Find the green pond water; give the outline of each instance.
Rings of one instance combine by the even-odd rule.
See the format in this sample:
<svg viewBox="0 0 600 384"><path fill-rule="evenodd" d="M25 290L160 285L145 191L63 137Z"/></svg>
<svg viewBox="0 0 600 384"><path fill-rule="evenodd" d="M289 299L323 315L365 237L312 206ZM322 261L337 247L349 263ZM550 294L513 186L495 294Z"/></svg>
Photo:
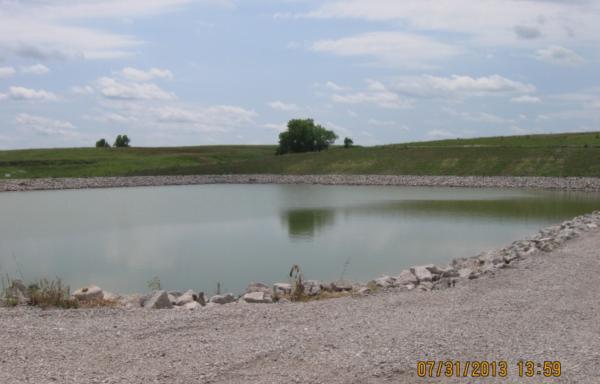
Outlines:
<svg viewBox="0 0 600 384"><path fill-rule="evenodd" d="M449 262L452 258L476 255L484 250L504 246L515 240L535 234L538 229L600 208L600 194L490 189L356 186L275 185L203 185L191 186L0 193L0 274L27 280L59 277L73 288L92 283L111 291L121 293L146 291L148 281L157 275L165 289L198 289L213 294L219 282L222 291L241 292L250 281L270 282L286 281L291 265L299 264L306 278L330 281L341 278L365 281L383 274L397 274L404 268L417 264Z"/></svg>

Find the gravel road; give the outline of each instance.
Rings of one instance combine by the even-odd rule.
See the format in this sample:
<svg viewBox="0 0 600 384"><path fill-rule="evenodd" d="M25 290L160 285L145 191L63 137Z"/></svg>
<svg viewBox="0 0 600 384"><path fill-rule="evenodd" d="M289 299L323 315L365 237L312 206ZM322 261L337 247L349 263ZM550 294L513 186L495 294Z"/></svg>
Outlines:
<svg viewBox="0 0 600 384"><path fill-rule="evenodd" d="M540 383L600 383L600 230L593 230L549 253L540 252L496 273L444 291L416 292L386 292L371 296L339 299L301 304L231 304L194 311L178 310L109 309L91 310L42 310L27 308L0 308L0 383L145 383L407 383L440 382L475 383L495 381L491 379L419 379L416 374L417 360L509 360L509 378L497 382ZM562 376L557 379L519 379L516 363L520 359L562 361Z"/></svg>

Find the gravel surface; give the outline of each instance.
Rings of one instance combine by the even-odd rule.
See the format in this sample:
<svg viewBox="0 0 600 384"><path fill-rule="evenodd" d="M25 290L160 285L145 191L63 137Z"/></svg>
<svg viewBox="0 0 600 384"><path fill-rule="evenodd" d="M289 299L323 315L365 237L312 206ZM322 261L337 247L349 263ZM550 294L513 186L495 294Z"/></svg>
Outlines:
<svg viewBox="0 0 600 384"><path fill-rule="evenodd" d="M211 184L311 184L334 185L384 185L417 186L470 187L503 188L525 188L562 189L588 191L600 191L600 177L508 177L496 176L492 177L472 176L413 176L391 175L262 175L208 175L112 177L16 179L0 180L0 192L17 191L67 189L98 188L147 186L176 185Z"/></svg>
<svg viewBox="0 0 600 384"><path fill-rule="evenodd" d="M301 304L230 304L193 311L181 310L106 309L92 310L41 310L24 307L9 309L0 307L0 383L128 383L404 383L445 382L468 383L493 382L493 379L421 379L416 376L417 360L508 360L510 376L497 382L530 383L600 383L600 261L600 230L594 229L550 252L538 252L503 269L449 290L422 292L389 291L372 296L347 298ZM562 377L557 379L520 379L516 364L519 359L562 361Z"/></svg>

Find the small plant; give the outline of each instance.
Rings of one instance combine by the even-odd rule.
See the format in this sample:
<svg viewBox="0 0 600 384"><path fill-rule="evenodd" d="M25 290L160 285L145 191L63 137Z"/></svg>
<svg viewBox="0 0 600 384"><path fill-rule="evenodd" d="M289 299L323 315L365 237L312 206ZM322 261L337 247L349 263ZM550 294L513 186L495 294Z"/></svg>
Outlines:
<svg viewBox="0 0 600 384"><path fill-rule="evenodd" d="M79 303L77 300L70 297L70 289L68 286L64 286L60 279L50 281L46 279L43 279L36 283L29 285L27 291L29 298L29 305L44 308L54 307L66 309L75 308L79 308Z"/></svg>
<svg viewBox="0 0 600 384"><path fill-rule="evenodd" d="M289 276L292 281L292 291L290 297L291 301L300 301L304 299L305 293L305 289L303 281L303 276L300 267L297 265L293 265L290 271Z"/></svg>
<svg viewBox="0 0 600 384"><path fill-rule="evenodd" d="M147 282L147 284L148 288L152 290L161 290L161 282L159 276L156 276Z"/></svg>
<svg viewBox="0 0 600 384"><path fill-rule="evenodd" d="M12 280L8 276L0 278L0 282L2 287L2 293L0 297L0 302L3 306L12 307L17 306L19 303L18 297L14 294L13 284Z"/></svg>

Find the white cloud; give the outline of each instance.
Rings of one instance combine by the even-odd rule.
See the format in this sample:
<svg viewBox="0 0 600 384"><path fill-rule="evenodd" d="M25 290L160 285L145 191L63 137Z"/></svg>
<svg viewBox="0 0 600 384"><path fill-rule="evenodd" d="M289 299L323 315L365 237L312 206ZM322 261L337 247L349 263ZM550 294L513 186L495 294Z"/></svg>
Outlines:
<svg viewBox="0 0 600 384"><path fill-rule="evenodd" d="M313 51L330 53L341 56L365 56L373 59L380 64L411 68L429 66L431 62L436 62L461 53L460 48L439 42L424 36L400 32L371 32L338 39L322 40L314 42L311 47Z"/></svg>
<svg viewBox="0 0 600 384"><path fill-rule="evenodd" d="M291 103L287 103L280 101L273 101L266 104L273 109L283 111L298 111L300 108L295 104Z"/></svg>
<svg viewBox="0 0 600 384"><path fill-rule="evenodd" d="M485 112L473 112L457 111L451 108L443 108L443 111L448 114L458 117L464 120L476 122L480 123L493 124L502 124L513 123L513 121L497 115Z"/></svg>
<svg viewBox="0 0 600 384"><path fill-rule="evenodd" d="M111 99L140 100L170 100L175 98L175 94L165 91L155 84L149 83L139 83L122 81L108 77L102 77L96 81L96 87L99 93L105 97Z"/></svg>
<svg viewBox="0 0 600 384"><path fill-rule="evenodd" d="M21 67L21 72L27 74L37 75L41 75L46 74L50 72L50 69L46 66L42 64L36 64L29 66Z"/></svg>
<svg viewBox="0 0 600 384"><path fill-rule="evenodd" d="M514 103L529 104L536 104L541 102L541 99L538 97L527 95L521 95L523 96L514 97L509 100Z"/></svg>
<svg viewBox="0 0 600 384"><path fill-rule="evenodd" d="M483 1L461 0L342 0L324 2L315 9L301 16L315 18L358 19L372 21L397 21L410 30L417 31L439 31L460 34L462 43L480 46L529 46L534 40L552 43L572 41L574 35L582 42L592 45L600 40L600 26L597 22L600 12L600 4L596 1L490 0Z"/></svg>
<svg viewBox="0 0 600 384"><path fill-rule="evenodd" d="M54 1L3 1L0 10L0 49L18 56L38 59L63 58L109 59L129 56L135 53L135 49L144 42L133 36L109 32L100 28L87 27L85 21L92 19L98 20L107 19L123 20L128 17L142 17L162 14L169 11L180 9L185 5L193 2L193 0L92 0L77 2L62 0ZM229 0L214 0L201 3L231 5Z"/></svg>
<svg viewBox="0 0 600 384"><path fill-rule="evenodd" d="M130 67L122 69L121 73L123 77L129 80L141 82L156 79L172 79L173 75L171 71L166 69L152 68L146 71Z"/></svg>
<svg viewBox="0 0 600 384"><path fill-rule="evenodd" d="M10 87L8 93L2 97L7 98L14 100L23 100L50 101L54 101L59 98L53 93L48 91L31 89L17 86L12 86L14 87Z"/></svg>
<svg viewBox="0 0 600 384"><path fill-rule="evenodd" d="M285 123L264 123L266 124L262 124L262 127L272 130L274 130L278 132L282 132L286 130L287 128L287 124Z"/></svg>
<svg viewBox="0 0 600 384"><path fill-rule="evenodd" d="M336 92L340 92L345 91L351 89L348 87L342 86L335 83L331 81L327 81L324 86L328 89Z"/></svg>
<svg viewBox="0 0 600 384"><path fill-rule="evenodd" d="M343 92L334 92L331 96L331 100L337 103L352 104L372 104L382 108L395 109L405 109L412 108L412 100L402 97L388 89L385 85L380 82L372 80L367 80L367 88L363 91L354 91L350 90Z"/></svg>
<svg viewBox="0 0 600 384"><path fill-rule="evenodd" d="M75 86L71 87L71 92L78 95L89 95L95 93L94 88L88 85L84 86Z"/></svg>
<svg viewBox="0 0 600 384"><path fill-rule="evenodd" d="M534 57L539 60L549 63L554 64L565 66L577 66L582 64L586 61L582 57L573 51L569 49L559 46L554 45L543 49L537 50Z"/></svg>
<svg viewBox="0 0 600 384"><path fill-rule="evenodd" d="M441 77L426 75L415 77L402 77L395 81L392 88L401 92L424 97L433 96L433 97L450 95L473 96L479 96L499 94L508 94L531 93L537 89L534 85L512 80L495 74L490 76L478 77L453 75L449 77Z"/></svg>
<svg viewBox="0 0 600 384"><path fill-rule="evenodd" d="M5 67L0 67L0 79L3 78L7 78L13 76L16 72L14 68L13 67L3 66Z"/></svg>
<svg viewBox="0 0 600 384"><path fill-rule="evenodd" d="M23 113L20 114L15 117L15 123L20 126L25 130L41 135L48 136L53 136L72 137L78 135L73 124L67 121L56 120L44 117L31 115Z"/></svg>

